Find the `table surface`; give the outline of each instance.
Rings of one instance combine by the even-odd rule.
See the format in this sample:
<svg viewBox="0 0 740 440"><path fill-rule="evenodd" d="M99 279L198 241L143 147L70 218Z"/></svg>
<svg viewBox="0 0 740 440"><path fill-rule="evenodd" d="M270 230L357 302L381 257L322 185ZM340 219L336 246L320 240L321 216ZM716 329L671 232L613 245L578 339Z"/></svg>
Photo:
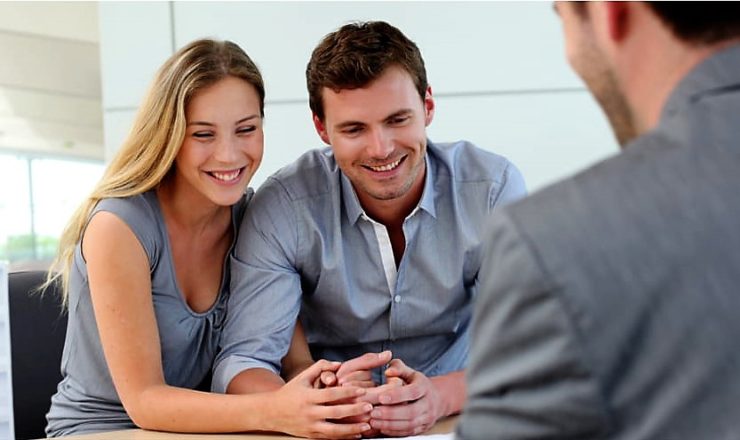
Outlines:
<svg viewBox="0 0 740 440"><path fill-rule="evenodd" d="M177 439L198 440L266 440L295 439L295 437L283 434L267 434L263 433L257 434L249 434L245 433L235 434L193 434L171 433L142 430L143 429L130 429L132 430L113 431L109 432L63 437L66 440L173 440ZM424 434L441 434L453 432L458 420L457 415L440 420L430 431Z"/></svg>

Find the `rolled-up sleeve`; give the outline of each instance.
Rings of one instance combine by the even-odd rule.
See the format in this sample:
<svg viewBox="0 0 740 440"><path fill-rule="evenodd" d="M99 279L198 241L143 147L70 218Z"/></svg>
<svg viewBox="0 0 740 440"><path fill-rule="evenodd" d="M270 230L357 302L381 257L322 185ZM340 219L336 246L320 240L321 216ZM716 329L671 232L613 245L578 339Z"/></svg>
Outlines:
<svg viewBox="0 0 740 440"><path fill-rule="evenodd" d="M281 360L287 353L300 307L301 296L300 277L295 268L294 260L296 253L297 239L295 219L290 202L279 183L269 180L251 201L241 223L238 240L230 259L231 287L226 319L221 338L221 348L214 362L212 388L214 392L224 392L233 378L244 370L255 368L263 368L279 373Z"/></svg>
<svg viewBox="0 0 740 440"><path fill-rule="evenodd" d="M518 231L516 222L509 217L506 209L494 214L484 242L486 249L481 268L480 292L475 305L470 361L466 372L469 396L456 434L459 440L536 439L598 439L608 427L606 406L599 391L598 381L584 353L580 334L569 314L569 310L558 293L563 287L555 284L543 268L527 237Z"/></svg>

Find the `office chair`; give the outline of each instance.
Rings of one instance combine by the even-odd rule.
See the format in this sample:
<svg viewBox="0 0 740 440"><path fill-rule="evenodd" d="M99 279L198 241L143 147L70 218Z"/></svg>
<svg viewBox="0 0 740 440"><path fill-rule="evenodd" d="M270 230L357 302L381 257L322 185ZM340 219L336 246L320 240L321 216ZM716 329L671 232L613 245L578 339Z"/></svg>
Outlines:
<svg viewBox="0 0 740 440"><path fill-rule="evenodd" d="M66 331L67 315L62 309L59 285L54 285L41 292L36 290L46 279L46 271L25 271L9 273L9 307L10 323L13 408L16 439L21 440L46 437L44 430L46 423L45 415L50 407L50 398L54 394L61 379L60 366Z"/></svg>

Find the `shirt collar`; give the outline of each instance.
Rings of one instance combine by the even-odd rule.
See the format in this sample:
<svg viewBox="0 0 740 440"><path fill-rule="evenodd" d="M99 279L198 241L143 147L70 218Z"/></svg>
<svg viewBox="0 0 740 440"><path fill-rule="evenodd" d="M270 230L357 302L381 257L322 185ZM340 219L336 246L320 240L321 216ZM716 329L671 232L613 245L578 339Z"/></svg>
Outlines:
<svg viewBox="0 0 740 440"><path fill-rule="evenodd" d="M342 195L342 199L348 221L354 225L363 213L363 211L353 187L346 175L339 169Z"/></svg>
<svg viewBox="0 0 740 440"><path fill-rule="evenodd" d="M435 218L436 218L434 178L434 169L430 155L429 149L432 144L431 141L427 141L427 151L425 157L425 165L426 171L424 187L422 195L418 205L407 218L412 216L420 209L425 211ZM342 199L348 221L353 225L365 213L360 204L353 186L349 179L340 169Z"/></svg>
<svg viewBox="0 0 740 440"><path fill-rule="evenodd" d="M434 183L435 182L434 175L435 170L431 159L429 149L432 144L431 141L427 141L427 152L425 156L426 168L426 174L424 188L418 208L422 209L429 213L432 217L436 218L436 210L435 203L436 195Z"/></svg>
<svg viewBox="0 0 740 440"><path fill-rule="evenodd" d="M679 112L683 106L690 104L713 92L737 87L740 83L737 72L740 67L740 44L736 44L712 54L696 66L684 77L670 94L661 114L662 122Z"/></svg>

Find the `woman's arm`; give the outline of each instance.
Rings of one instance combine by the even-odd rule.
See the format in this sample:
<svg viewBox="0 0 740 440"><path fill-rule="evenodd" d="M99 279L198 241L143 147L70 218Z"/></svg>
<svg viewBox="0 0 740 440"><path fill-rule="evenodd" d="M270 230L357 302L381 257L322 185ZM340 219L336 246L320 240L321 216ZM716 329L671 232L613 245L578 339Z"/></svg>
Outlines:
<svg viewBox="0 0 740 440"><path fill-rule="evenodd" d="M336 370L338 365L324 361L317 363L287 385L273 391L248 395L225 395L202 392L166 385L163 374L159 336L151 294L151 277L146 253L134 234L122 220L109 212L98 212L91 220L84 234L82 248L87 264L90 289L94 312L106 361L117 392L126 411L137 426L147 429L181 432L233 432L259 430L287 432L296 435L338 438L356 435L369 428L366 424L341 425L330 423L325 420L370 412L364 403L328 406L324 404L363 394L364 390L336 388L321 390L311 390L311 383L325 370Z"/></svg>

